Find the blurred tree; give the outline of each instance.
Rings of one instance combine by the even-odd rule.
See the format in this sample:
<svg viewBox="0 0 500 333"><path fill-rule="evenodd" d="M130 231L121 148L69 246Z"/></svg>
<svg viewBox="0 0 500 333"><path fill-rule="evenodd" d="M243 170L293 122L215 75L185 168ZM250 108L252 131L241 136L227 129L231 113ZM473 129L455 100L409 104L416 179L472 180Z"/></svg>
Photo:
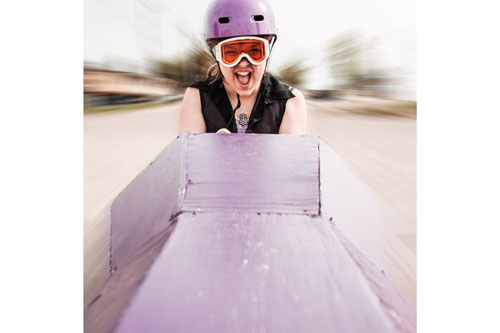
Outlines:
<svg viewBox="0 0 500 333"><path fill-rule="evenodd" d="M374 84L384 82L380 79L384 74L377 62L378 58L376 52L376 41L373 39L365 39L357 32L350 31L341 34L331 39L327 48L327 58L331 72L337 84L337 88L345 90L369 90L373 88Z"/></svg>
<svg viewBox="0 0 500 333"><path fill-rule="evenodd" d="M191 42L187 50L177 57L172 59L163 59L156 62L155 71L158 75L178 82L179 88L187 86L189 83L198 79L206 77L208 67L215 61L211 55L206 49L205 44L197 38L188 38Z"/></svg>
<svg viewBox="0 0 500 333"><path fill-rule="evenodd" d="M296 60L296 61L278 68L276 75L280 80L293 86L300 86L300 84L304 82L304 76L310 68L305 66L303 60Z"/></svg>

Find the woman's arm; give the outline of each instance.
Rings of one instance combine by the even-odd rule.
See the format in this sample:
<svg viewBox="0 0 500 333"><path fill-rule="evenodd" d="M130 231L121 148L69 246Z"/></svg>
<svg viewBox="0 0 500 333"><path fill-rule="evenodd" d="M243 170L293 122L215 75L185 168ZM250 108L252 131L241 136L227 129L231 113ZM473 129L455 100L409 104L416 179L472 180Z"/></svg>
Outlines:
<svg viewBox="0 0 500 333"><path fill-rule="evenodd" d="M296 96L293 98L287 100L285 111L279 131L279 134L306 134L307 128L307 111L305 99L302 93L297 89L295 89L291 92Z"/></svg>
<svg viewBox="0 0 500 333"><path fill-rule="evenodd" d="M202 114L199 90L195 88L187 88L185 93L181 107L180 115L179 128L179 134L185 131L192 133L202 133L206 132L206 125Z"/></svg>

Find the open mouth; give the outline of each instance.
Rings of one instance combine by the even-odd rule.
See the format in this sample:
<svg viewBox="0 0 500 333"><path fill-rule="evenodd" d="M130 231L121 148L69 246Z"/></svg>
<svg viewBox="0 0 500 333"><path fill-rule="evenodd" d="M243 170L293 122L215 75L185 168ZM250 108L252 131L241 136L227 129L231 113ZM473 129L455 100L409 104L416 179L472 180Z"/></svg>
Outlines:
<svg viewBox="0 0 500 333"><path fill-rule="evenodd" d="M251 72L235 72L236 77L239 83L244 86L248 85L249 82L252 74Z"/></svg>

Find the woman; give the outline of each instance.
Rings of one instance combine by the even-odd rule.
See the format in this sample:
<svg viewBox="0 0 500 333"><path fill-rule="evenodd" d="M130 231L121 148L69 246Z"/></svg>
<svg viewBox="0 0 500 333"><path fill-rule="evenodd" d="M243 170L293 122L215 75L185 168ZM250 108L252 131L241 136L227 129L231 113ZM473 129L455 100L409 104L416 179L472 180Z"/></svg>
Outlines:
<svg viewBox="0 0 500 333"><path fill-rule="evenodd" d="M181 107L179 132L188 131L192 133L216 132L223 133L253 133L306 134L307 112L304 97L301 92L279 81L267 72L266 69L270 54L277 37L274 15L267 0L215 0L209 5L205 19L205 38L208 46L216 61L208 70L209 78L194 82L187 88Z"/></svg>

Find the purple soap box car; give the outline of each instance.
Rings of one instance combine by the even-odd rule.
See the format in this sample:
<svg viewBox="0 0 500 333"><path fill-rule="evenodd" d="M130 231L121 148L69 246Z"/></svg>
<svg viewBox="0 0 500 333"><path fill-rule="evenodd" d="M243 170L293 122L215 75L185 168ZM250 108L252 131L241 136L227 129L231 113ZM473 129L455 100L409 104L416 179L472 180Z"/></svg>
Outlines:
<svg viewBox="0 0 500 333"><path fill-rule="evenodd" d="M317 137L292 135L198 134L184 133L165 148L160 154L114 201L111 210L111 275L98 296L85 310L85 332L416 332L416 315L392 284L338 229L337 222L347 223L350 216L368 220L377 218L378 210L371 202L363 216L346 203L357 198L373 199L335 152ZM345 185L346 181L352 186L348 190Z"/></svg>

